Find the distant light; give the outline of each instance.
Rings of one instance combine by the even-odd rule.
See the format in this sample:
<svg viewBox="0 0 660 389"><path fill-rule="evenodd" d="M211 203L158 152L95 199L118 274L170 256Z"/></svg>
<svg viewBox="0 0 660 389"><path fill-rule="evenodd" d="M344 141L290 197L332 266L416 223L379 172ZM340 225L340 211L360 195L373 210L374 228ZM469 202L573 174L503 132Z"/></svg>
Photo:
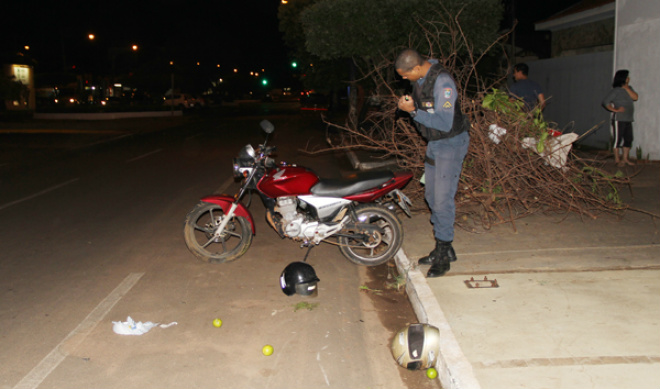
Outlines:
<svg viewBox="0 0 660 389"><path fill-rule="evenodd" d="M216 67L219 68L220 68L220 64L217 64Z"/></svg>
<svg viewBox="0 0 660 389"><path fill-rule="evenodd" d="M25 47L24 45L24 49L27 50L25 51L30 50L30 46L26 45Z"/></svg>
<svg viewBox="0 0 660 389"><path fill-rule="evenodd" d="M266 86L267 84L268 86L268 81L267 79L263 79L262 81L262 85Z"/></svg>
<svg viewBox="0 0 660 389"><path fill-rule="evenodd" d="M137 51L138 50L138 46L136 45L132 45L132 49L133 51Z"/></svg>
<svg viewBox="0 0 660 389"><path fill-rule="evenodd" d="M88 37L89 40L93 40L95 39L95 35L93 34L89 34Z"/></svg>
<svg viewBox="0 0 660 389"><path fill-rule="evenodd" d="M281 0L281 3L284 4L288 4L288 0Z"/></svg>
<svg viewBox="0 0 660 389"><path fill-rule="evenodd" d="M169 61L169 64L172 65L175 63L173 61Z"/></svg>
<svg viewBox="0 0 660 389"><path fill-rule="evenodd" d="M237 67L236 69L235 67L233 71L235 72L233 73L235 73L239 72L238 71Z"/></svg>
<svg viewBox="0 0 660 389"><path fill-rule="evenodd" d="M297 66L297 62L293 61L291 64L291 65L293 68L297 68L298 64Z"/></svg>
<svg viewBox="0 0 660 389"><path fill-rule="evenodd" d="M196 62L197 66L200 66L200 62Z"/></svg>

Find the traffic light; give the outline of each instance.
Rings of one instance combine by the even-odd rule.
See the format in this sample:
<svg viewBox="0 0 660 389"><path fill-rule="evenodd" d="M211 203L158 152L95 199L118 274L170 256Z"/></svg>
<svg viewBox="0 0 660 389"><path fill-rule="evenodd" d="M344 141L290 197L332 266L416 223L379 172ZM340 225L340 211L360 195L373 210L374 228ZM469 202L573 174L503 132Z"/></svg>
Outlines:
<svg viewBox="0 0 660 389"><path fill-rule="evenodd" d="M291 63L291 67L293 68L297 68L297 66L298 66L296 61L294 61Z"/></svg>
<svg viewBox="0 0 660 389"><path fill-rule="evenodd" d="M266 79L262 79L261 83L262 83L263 86L267 86L268 84L268 80Z"/></svg>

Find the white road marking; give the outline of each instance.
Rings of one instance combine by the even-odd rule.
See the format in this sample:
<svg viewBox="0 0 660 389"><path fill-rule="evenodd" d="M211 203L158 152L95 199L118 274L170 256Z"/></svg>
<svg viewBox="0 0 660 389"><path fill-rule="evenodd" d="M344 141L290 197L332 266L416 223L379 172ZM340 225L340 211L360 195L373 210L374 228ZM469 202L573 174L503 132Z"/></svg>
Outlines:
<svg viewBox="0 0 660 389"><path fill-rule="evenodd" d="M0 210L4 209L23 202L37 197L62 187L79 180L79 178L75 178L70 180L41 191L34 194L5 204L0 206Z"/></svg>
<svg viewBox="0 0 660 389"><path fill-rule="evenodd" d="M147 153L133 158L126 161L126 163L130 163L138 160L144 158L162 151L162 149L158 149Z"/></svg>
<svg viewBox="0 0 660 389"><path fill-rule="evenodd" d="M317 352L317 359L319 367L322 373L324 378L327 385L328 386L330 386L330 383L326 372L321 363L321 355L320 357L321 351Z"/></svg>
<svg viewBox="0 0 660 389"><path fill-rule="evenodd" d="M78 146L79 147L74 148L74 150L79 150L106 143L113 141L114 141L127 137L131 136L131 134L123 134L116 137L106 139L102 139L94 142Z"/></svg>
<svg viewBox="0 0 660 389"><path fill-rule="evenodd" d="M72 346L71 349L77 348L91 331L116 304L140 279L145 273L130 273L105 299L101 301L75 329L71 332L36 366L20 381L15 385L13 389L35 389L49 376L68 355L61 346L69 341L67 347Z"/></svg>

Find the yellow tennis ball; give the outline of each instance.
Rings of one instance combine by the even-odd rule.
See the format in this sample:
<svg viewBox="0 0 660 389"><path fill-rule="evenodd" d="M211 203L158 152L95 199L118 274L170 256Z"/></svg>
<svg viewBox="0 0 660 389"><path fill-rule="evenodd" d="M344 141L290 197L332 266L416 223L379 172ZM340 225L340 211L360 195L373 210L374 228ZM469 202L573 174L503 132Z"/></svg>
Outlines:
<svg viewBox="0 0 660 389"><path fill-rule="evenodd" d="M262 352L265 356L269 356L273 354L274 350L272 346L270 345L266 345L262 348Z"/></svg>
<svg viewBox="0 0 660 389"><path fill-rule="evenodd" d="M220 328L222 325L222 320L218 318L217 318L213 320L213 326L217 327L215 328Z"/></svg>
<svg viewBox="0 0 660 389"><path fill-rule="evenodd" d="M436 369L432 367L426 370L426 374L429 379L434 379L437 377L438 373Z"/></svg>

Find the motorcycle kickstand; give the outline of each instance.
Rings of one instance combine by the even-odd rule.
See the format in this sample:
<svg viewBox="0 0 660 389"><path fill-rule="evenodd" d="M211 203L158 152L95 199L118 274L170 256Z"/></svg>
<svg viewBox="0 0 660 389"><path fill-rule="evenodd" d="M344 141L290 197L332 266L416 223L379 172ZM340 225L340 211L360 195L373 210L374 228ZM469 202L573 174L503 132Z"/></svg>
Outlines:
<svg viewBox="0 0 660 389"><path fill-rule="evenodd" d="M306 262L309 254L311 250L314 246L315 245L308 245L308 249L304 257L303 262Z"/></svg>

